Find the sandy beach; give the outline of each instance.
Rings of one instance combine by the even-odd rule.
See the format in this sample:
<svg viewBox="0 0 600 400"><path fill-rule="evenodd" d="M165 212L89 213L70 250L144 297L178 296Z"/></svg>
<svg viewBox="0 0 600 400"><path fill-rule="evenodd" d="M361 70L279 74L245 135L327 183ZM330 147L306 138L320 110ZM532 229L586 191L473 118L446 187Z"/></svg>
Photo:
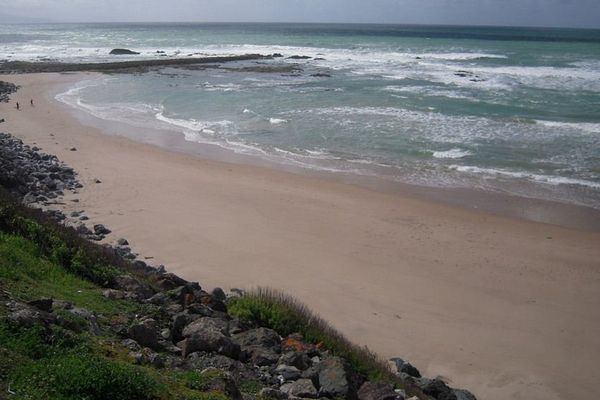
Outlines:
<svg viewBox="0 0 600 400"><path fill-rule="evenodd" d="M77 170L84 187L79 194L67 196L64 207L67 211L84 210L91 223L103 223L113 230L109 243L123 236L131 242L133 249L187 279L199 281L203 287L250 288L261 285L279 288L299 298L352 340L369 347L385 357L400 356L409 360L428 376L444 375L452 386L467 388L481 399L592 399L600 396L598 364L600 354L600 233L471 211L398 193L385 193L354 185L261 167L220 162L133 141L81 123L65 106L53 100L53 92L84 77L85 73L0 76L23 87L11 98L22 103L20 112L11 104L0 103L1 129L54 154Z"/></svg>

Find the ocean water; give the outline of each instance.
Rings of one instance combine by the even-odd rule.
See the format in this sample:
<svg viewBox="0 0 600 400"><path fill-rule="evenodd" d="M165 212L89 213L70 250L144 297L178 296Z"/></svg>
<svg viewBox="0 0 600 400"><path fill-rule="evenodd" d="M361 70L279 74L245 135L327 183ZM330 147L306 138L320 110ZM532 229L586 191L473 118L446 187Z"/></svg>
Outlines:
<svg viewBox="0 0 600 400"><path fill-rule="evenodd" d="M57 96L58 100L101 118L130 124L140 128L160 128L167 134L180 135L190 142L209 143L236 152L302 168L379 177L388 180L431 186L474 188L600 208L600 30L589 30L363 25L263 24L72 24L0 26L0 60L55 60L76 62L257 53L264 54L281 53L283 57L271 60L234 63L200 69L168 69L142 74L113 74L85 81ZM118 46L142 52L139 56L108 56L109 50ZM295 55L311 57L307 59L289 59Z"/></svg>

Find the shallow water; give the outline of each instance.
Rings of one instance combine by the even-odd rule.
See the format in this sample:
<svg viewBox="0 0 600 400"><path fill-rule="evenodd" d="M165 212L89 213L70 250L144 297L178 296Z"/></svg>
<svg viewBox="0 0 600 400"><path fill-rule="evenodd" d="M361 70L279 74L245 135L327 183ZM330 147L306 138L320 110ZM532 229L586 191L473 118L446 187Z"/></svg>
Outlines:
<svg viewBox="0 0 600 400"><path fill-rule="evenodd" d="M481 188L486 190L585 205L600 208L600 31L502 28L271 24L99 24L91 25L41 25L0 27L0 59L54 59L74 61L113 60L117 57L107 55L112 47L127 47L143 53L132 58L185 57L189 55L262 54L280 53L285 57L259 63L261 67L297 67L257 73L256 62L235 63L201 70L167 70L140 75L113 75L85 82L58 96L61 101L105 119L125 122L140 127L161 128L195 142L216 144L234 151L305 168L353 173L430 186ZM306 60L287 59L294 54L312 57Z"/></svg>

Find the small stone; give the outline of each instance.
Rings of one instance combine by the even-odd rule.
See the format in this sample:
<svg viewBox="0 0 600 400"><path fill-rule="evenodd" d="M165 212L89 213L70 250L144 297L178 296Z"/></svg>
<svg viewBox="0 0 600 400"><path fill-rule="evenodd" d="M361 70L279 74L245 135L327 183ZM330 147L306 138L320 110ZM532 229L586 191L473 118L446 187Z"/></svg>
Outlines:
<svg viewBox="0 0 600 400"><path fill-rule="evenodd" d="M77 151L77 148L73 147L68 150L72 151Z"/></svg>
<svg viewBox="0 0 600 400"><path fill-rule="evenodd" d="M301 375L301 371L297 368L293 366L283 365L279 365L275 370L275 374L279 375L280 376L286 381L295 380L299 379Z"/></svg>
<svg viewBox="0 0 600 400"><path fill-rule="evenodd" d="M117 240L117 244L120 246L125 246L129 245L129 243L126 239L122 238L120 238Z"/></svg>

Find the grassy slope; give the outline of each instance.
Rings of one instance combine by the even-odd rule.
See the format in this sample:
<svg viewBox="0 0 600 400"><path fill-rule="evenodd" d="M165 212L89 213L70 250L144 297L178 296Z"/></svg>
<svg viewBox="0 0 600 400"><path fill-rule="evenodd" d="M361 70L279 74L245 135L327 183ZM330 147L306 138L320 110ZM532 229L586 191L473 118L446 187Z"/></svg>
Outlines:
<svg viewBox="0 0 600 400"><path fill-rule="evenodd" d="M124 270L135 274L128 263L117 257L109 250L79 238L74 232L48 219L41 212L24 207L14 202L0 186L0 398L27 399L191 399L221 400L227 397L221 393L204 391L217 376L206 376L196 371L182 372L135 365L121 341L109 328L112 320L127 315L154 315L153 305L145 305L127 300L110 300L102 296L102 289ZM230 313L276 330L282 335L300 332L308 342L317 344L348 360L354 369L374 380L390 382L406 389L408 393L415 393L412 387L408 387L387 369L386 364L367 349L354 345L300 303L278 291L262 289L230 303ZM9 299L25 302L44 297L65 301L97 313L101 334L97 336L86 333L86 320L63 310L54 312L82 329L78 333L55 326L26 328L16 326L4 317L10 312L6 304ZM254 394L261 388L250 382L241 391ZM16 395L7 396L9 387Z"/></svg>

